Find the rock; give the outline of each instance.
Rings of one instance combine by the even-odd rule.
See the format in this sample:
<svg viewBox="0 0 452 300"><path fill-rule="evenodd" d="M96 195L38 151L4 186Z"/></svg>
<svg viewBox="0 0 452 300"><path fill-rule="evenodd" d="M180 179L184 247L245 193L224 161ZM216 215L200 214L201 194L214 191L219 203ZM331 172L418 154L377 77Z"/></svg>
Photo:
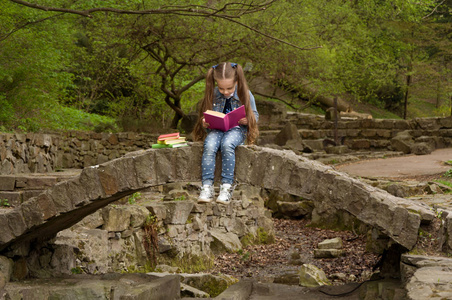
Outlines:
<svg viewBox="0 0 452 300"><path fill-rule="evenodd" d="M102 213L104 221L103 229L108 231L117 232L123 231L129 228L130 224L131 212L123 205L113 206L109 206L104 209Z"/></svg>
<svg viewBox="0 0 452 300"><path fill-rule="evenodd" d="M77 232L69 229L59 232L56 237L54 243L57 247L50 263L50 265L56 273L60 272L64 274L72 274L71 270L76 267L81 268L86 268L87 273L96 274L105 274L109 269L109 259L108 254L114 255L115 250L108 253L105 250L110 248L108 236L108 231L97 229L86 229L80 228ZM76 262L76 255L79 260L78 266Z"/></svg>
<svg viewBox="0 0 452 300"><path fill-rule="evenodd" d="M6 285L7 282L5 274L4 274L0 272L0 296L3 300L4 298L2 296L3 294L3 290Z"/></svg>
<svg viewBox="0 0 452 300"><path fill-rule="evenodd" d="M314 152L313 149L308 146L300 139L291 139L287 141L284 147L285 149L289 149L294 151L295 152L299 152L310 153Z"/></svg>
<svg viewBox="0 0 452 300"><path fill-rule="evenodd" d="M358 119L372 119L372 115L367 113L359 113L354 111L350 111L344 112L342 111L338 114L340 114L340 118Z"/></svg>
<svg viewBox="0 0 452 300"><path fill-rule="evenodd" d="M408 299L413 300L417 300L432 299L436 298L441 299L452 299L452 267L441 267L424 267L416 270L406 285L407 295L408 293Z"/></svg>
<svg viewBox="0 0 452 300"><path fill-rule="evenodd" d="M214 253L220 253L225 251L230 252L235 252L241 249L242 245L238 237L234 234L229 232L227 233L222 232L218 229L212 228L209 231L212 236L214 240L211 244L211 248Z"/></svg>
<svg viewBox="0 0 452 300"><path fill-rule="evenodd" d="M110 274L101 276L90 276L84 275L61 279L51 279L41 280L37 279L29 283L16 282L9 284L5 287L6 299L34 299L38 300L51 299L113 299L112 295L114 295L114 299L126 299L130 300L151 299L180 299L180 278L176 275L171 275L160 278L143 274Z"/></svg>
<svg viewBox="0 0 452 300"><path fill-rule="evenodd" d="M284 216L286 216L292 218L297 218L305 216L311 214L314 207L313 202L311 201L291 202L287 202L279 201L277 202L278 208L278 212Z"/></svg>
<svg viewBox="0 0 452 300"><path fill-rule="evenodd" d="M336 280L338 281L345 282L347 278L347 275L343 273L335 273L331 274L329 278L332 280Z"/></svg>
<svg viewBox="0 0 452 300"><path fill-rule="evenodd" d="M188 200L190 196L190 195L187 190L181 189L175 189L170 191L169 191L168 195L169 199L177 201L186 200Z"/></svg>
<svg viewBox="0 0 452 300"><path fill-rule="evenodd" d="M155 270L158 272L175 273L180 273L180 269L177 267L167 266L169 265L167 265L160 264L155 266Z"/></svg>
<svg viewBox="0 0 452 300"><path fill-rule="evenodd" d="M193 298L210 298L210 294L204 292L200 290L183 283L181 283L181 293L180 295L183 299L184 297Z"/></svg>
<svg viewBox="0 0 452 300"><path fill-rule="evenodd" d="M418 143L412 144L410 148L412 153L416 155L423 155L430 154L434 149L429 144L422 142L420 143Z"/></svg>
<svg viewBox="0 0 452 300"><path fill-rule="evenodd" d="M300 134L298 132L296 125L289 123L288 122L285 126L275 137L274 143L280 146L284 146L289 140L301 140Z"/></svg>
<svg viewBox="0 0 452 300"><path fill-rule="evenodd" d="M409 132L410 131L401 131L403 132L399 132L396 136L391 139L391 147L392 147L394 151L400 151L406 154L412 153L411 152L411 147L414 142L413 138L412 137Z"/></svg>
<svg viewBox="0 0 452 300"><path fill-rule="evenodd" d="M192 201L173 201L169 202L165 202L163 203L166 207L166 217L164 221L165 224L167 224L182 225L186 223L194 204Z"/></svg>
<svg viewBox="0 0 452 300"><path fill-rule="evenodd" d="M129 213L131 214L130 219L130 227L133 228L140 228L143 226L150 214L148 209L142 206L132 205L131 205L126 209L131 212Z"/></svg>
<svg viewBox="0 0 452 300"><path fill-rule="evenodd" d="M343 243L341 238L337 237L338 238L328 239L323 241L318 244L318 248L321 249L341 249L343 245Z"/></svg>
<svg viewBox="0 0 452 300"><path fill-rule="evenodd" d="M3 274L5 281L5 282L9 282L13 271L13 262L11 259L4 256L0 256L0 273Z"/></svg>
<svg viewBox="0 0 452 300"><path fill-rule="evenodd" d="M94 229L99 227L103 225L104 224L104 220L101 213L101 210L99 210L92 214L87 216L81 221L75 225L74 224L73 228L84 227L90 229Z"/></svg>
<svg viewBox="0 0 452 300"><path fill-rule="evenodd" d="M442 190L438 184L428 184L428 185L425 190L428 194L443 194L443 192Z"/></svg>
<svg viewBox="0 0 452 300"><path fill-rule="evenodd" d="M407 185L399 184L391 184L386 187L385 186L385 190L389 192L391 194L397 197L408 197L410 194L409 187L405 186Z"/></svg>
<svg viewBox="0 0 452 300"><path fill-rule="evenodd" d="M350 152L350 149L345 145L340 145L338 146L329 146L324 148L325 152L328 154L337 154L335 155L345 154Z"/></svg>
<svg viewBox="0 0 452 300"><path fill-rule="evenodd" d="M341 118L340 112L339 111L336 113L336 111L334 107L330 107L326 110L325 115L325 120L335 121L336 119L336 115L337 115L337 119L340 120Z"/></svg>
<svg viewBox="0 0 452 300"><path fill-rule="evenodd" d="M27 262L25 258L21 258L14 262L12 273L10 280L17 281L21 281L28 277L29 275L29 270L27 264Z"/></svg>
<svg viewBox="0 0 452 300"><path fill-rule="evenodd" d="M276 283L290 285L298 285L300 281L299 276L297 272L293 272L289 273L281 274L275 277L273 282Z"/></svg>
<svg viewBox="0 0 452 300"><path fill-rule="evenodd" d="M210 274L205 273L195 274L187 274L183 273L179 274L182 278L181 282L211 295L211 297L216 297L229 287L238 281L237 279L231 276L226 275L222 275L218 276Z"/></svg>
<svg viewBox="0 0 452 300"><path fill-rule="evenodd" d="M344 255L346 253L342 250L338 249L314 249L314 258L336 258Z"/></svg>
<svg viewBox="0 0 452 300"><path fill-rule="evenodd" d="M327 278L323 270L320 269L313 265L308 264L304 264L299 270L299 283L301 286L308 287L316 287L324 285L331 285L331 284Z"/></svg>

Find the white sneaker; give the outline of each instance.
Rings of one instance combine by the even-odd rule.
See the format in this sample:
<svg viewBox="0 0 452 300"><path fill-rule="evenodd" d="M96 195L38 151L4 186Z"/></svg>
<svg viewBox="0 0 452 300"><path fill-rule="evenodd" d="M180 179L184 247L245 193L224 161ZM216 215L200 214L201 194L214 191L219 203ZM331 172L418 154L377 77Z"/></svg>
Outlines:
<svg viewBox="0 0 452 300"><path fill-rule="evenodd" d="M218 197L216 200L216 202L223 204L229 204L232 197L232 195L231 184L222 184L220 187L220 192Z"/></svg>
<svg viewBox="0 0 452 300"><path fill-rule="evenodd" d="M199 203L208 203L212 201L214 196L214 189L213 185L203 185L201 189L201 191L198 200Z"/></svg>

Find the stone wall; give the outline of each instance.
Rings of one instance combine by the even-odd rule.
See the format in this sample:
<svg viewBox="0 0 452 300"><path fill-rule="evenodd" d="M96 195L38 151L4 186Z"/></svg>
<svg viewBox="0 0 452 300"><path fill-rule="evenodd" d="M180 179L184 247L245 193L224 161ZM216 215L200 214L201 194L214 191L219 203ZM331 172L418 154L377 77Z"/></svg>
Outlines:
<svg viewBox="0 0 452 300"><path fill-rule="evenodd" d="M148 149L155 143L158 135L130 133L99 133L69 132L61 134L0 134L0 174L39 173L54 171L62 168L66 169L75 168L79 169L89 166L98 165L137 150ZM422 144L431 149L452 147L452 118L432 118L408 120L366 119L344 119L338 122L337 135L344 138L344 145L353 150L377 150L400 151L406 152L406 138L410 140L408 144ZM278 105L260 104L261 115L259 125L262 133L258 145L266 145L274 143L275 137L279 131L288 123L295 125L303 142L315 151L324 151L322 140L327 139L334 139L335 134L334 121L326 120L323 116L293 113L286 113ZM397 136L403 133L403 139ZM272 118L272 110L275 114Z"/></svg>
<svg viewBox="0 0 452 300"><path fill-rule="evenodd" d="M24 260L17 260L11 273L12 280L22 280L28 276L41 278L82 273L89 274L123 273L153 271L156 264L176 267L183 272L200 272L213 267L213 255L226 252L236 252L244 246L258 242L270 242L274 237L272 215L264 206L264 200L260 195L262 189L249 186L239 186L234 193L234 199L231 204L226 206L213 203L202 204L196 203L199 187L189 183L173 183L167 185L154 187L144 191L134 198L134 203L130 202L128 197L97 211L70 228L59 232L55 238L34 245ZM145 245L147 239L153 239L146 234L146 227L149 223L154 227L157 246L151 246L156 250L154 254L147 252Z"/></svg>
<svg viewBox="0 0 452 300"><path fill-rule="evenodd" d="M337 134L339 138L344 137L344 144L354 150L368 150L377 149L395 151L400 151L400 149L395 149L394 144L390 141L400 133L405 132L413 139L413 142L418 143L424 142L430 144L433 149L452 147L452 117L447 118L428 118L408 120L380 119L355 119L345 118L338 121ZM296 125L303 140L311 140L334 139L335 133L335 126L333 121L325 120L323 116L294 114L290 119L290 123Z"/></svg>
<svg viewBox="0 0 452 300"><path fill-rule="evenodd" d="M74 168L80 169L89 166L100 164L122 156L127 153L141 149L148 149L156 140L157 135L129 133L102 133L68 132L60 134L42 134L38 133L18 134L0 134L0 174L38 173L42 173L54 171L63 168L67 169Z"/></svg>

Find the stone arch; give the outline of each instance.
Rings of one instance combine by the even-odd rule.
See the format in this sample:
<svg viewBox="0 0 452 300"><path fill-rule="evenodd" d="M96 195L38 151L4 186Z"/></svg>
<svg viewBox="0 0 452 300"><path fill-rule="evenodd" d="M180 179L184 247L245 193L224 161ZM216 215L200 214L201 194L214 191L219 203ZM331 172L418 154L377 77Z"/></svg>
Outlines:
<svg viewBox="0 0 452 300"><path fill-rule="evenodd" d="M151 149L134 152L103 164L85 168L78 177L58 184L12 210L3 211L0 215L0 226L5 229L0 238L0 251L5 252L23 243L49 238L62 230L70 227L88 215L116 200L140 190L150 187L178 181L200 181L202 147L202 143L194 143L189 147L174 149ZM418 230L421 222L431 222L435 216L429 209L406 199L396 197L384 191L364 183L321 163L307 159L287 150L283 151L255 146L241 146L237 148L236 179L241 182L269 189L277 189L313 201L315 206L328 205L340 210L346 211L362 222L378 229L396 243L407 249L412 249L417 240Z"/></svg>

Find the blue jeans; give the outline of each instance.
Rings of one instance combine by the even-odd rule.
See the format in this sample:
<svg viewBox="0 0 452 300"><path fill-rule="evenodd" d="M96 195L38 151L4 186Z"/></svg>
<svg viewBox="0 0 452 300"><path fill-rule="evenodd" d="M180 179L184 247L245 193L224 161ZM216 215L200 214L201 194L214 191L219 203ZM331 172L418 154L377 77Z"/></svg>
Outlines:
<svg viewBox="0 0 452 300"><path fill-rule="evenodd" d="M210 131L205 139L202 160L202 185L213 185L214 181L215 161L217 150L221 150L222 165L221 180L221 184L233 184L234 180L235 158L235 148L239 145L243 144L245 137L240 127L235 127L226 132L215 130Z"/></svg>

